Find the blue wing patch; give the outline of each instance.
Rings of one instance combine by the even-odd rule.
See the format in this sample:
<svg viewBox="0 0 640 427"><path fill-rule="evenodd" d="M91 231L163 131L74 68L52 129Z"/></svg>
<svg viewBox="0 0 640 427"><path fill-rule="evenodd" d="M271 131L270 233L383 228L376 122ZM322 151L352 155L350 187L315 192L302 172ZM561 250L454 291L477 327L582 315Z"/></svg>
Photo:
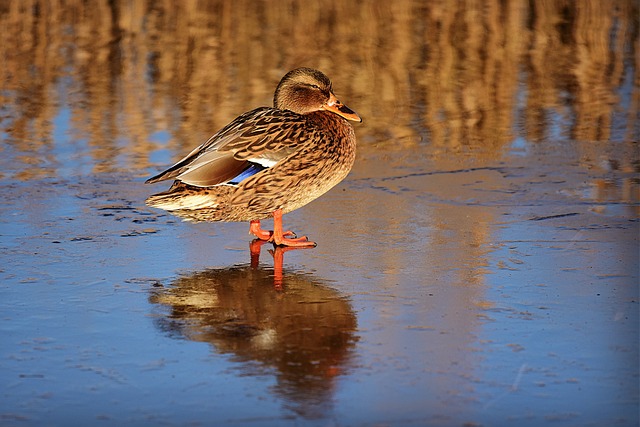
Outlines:
<svg viewBox="0 0 640 427"><path fill-rule="evenodd" d="M250 166L241 172L240 174L228 181L228 184L236 185L248 178L260 172L266 168L259 164L254 163L250 163Z"/></svg>

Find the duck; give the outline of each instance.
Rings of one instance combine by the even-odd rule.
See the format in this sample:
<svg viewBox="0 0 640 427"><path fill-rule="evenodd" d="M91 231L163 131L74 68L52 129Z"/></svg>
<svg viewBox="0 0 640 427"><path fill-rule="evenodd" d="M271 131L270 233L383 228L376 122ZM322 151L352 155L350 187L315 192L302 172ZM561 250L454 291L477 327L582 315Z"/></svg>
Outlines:
<svg viewBox="0 0 640 427"><path fill-rule="evenodd" d="M149 196L145 201L148 206L164 210L184 220L194 222L249 222L249 232L259 240L286 247L315 247L316 243L304 236L299 237L292 231L283 229L283 215L302 207L324 194L343 180L351 170L356 158L356 139L354 129L350 122L362 122L361 117L337 98L333 91L331 80L323 72L310 68L302 67L290 71L282 77L274 93L273 107L259 107L240 115L168 169L146 180L148 184L169 180L174 182L167 191ZM273 230L262 229L260 220L273 218Z"/></svg>

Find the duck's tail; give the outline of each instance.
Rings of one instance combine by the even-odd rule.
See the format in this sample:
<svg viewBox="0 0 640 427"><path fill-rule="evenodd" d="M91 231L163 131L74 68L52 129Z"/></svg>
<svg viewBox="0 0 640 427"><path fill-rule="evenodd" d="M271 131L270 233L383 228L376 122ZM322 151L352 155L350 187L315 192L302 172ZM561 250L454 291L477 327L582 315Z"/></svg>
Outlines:
<svg viewBox="0 0 640 427"><path fill-rule="evenodd" d="M179 181L175 181L171 188L164 192L152 195L146 199L146 205L172 212L178 211L208 209L215 210L218 205L218 189L197 187L190 186Z"/></svg>

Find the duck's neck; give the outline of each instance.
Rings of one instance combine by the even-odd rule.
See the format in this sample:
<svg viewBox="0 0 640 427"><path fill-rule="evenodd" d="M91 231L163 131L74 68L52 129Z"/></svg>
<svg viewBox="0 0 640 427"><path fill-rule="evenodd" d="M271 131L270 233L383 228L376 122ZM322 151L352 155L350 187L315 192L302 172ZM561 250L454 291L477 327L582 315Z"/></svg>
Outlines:
<svg viewBox="0 0 640 427"><path fill-rule="evenodd" d="M317 111L312 113L307 114L309 121L315 124L325 132L334 134L339 137L349 137L353 132L353 128L346 119L334 113L326 111Z"/></svg>

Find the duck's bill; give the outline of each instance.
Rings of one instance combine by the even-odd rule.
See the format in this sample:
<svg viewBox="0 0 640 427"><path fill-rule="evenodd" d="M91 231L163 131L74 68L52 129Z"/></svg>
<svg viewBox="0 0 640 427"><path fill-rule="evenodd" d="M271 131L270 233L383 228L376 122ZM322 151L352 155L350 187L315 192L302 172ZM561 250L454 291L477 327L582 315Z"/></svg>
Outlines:
<svg viewBox="0 0 640 427"><path fill-rule="evenodd" d="M324 109L332 112L339 115L345 119L358 122L362 122L361 117L354 111L349 108L338 100L331 93L331 97L328 103L324 105Z"/></svg>

